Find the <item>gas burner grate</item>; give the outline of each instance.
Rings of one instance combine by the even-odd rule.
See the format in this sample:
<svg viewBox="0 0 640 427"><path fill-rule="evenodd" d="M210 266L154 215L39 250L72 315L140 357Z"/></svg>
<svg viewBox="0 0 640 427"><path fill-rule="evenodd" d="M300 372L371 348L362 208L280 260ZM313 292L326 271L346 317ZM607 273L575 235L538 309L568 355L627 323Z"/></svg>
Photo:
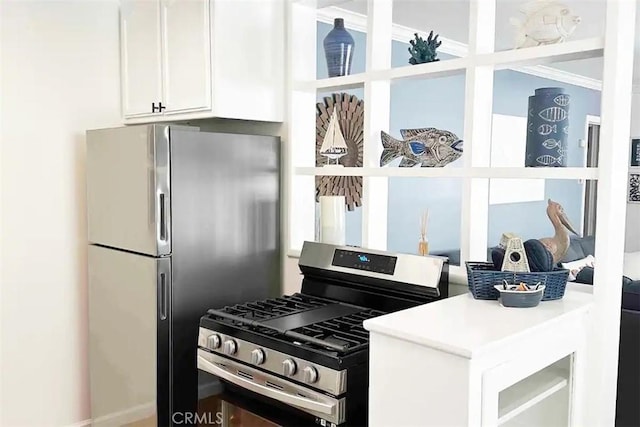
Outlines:
<svg viewBox="0 0 640 427"><path fill-rule="evenodd" d="M335 302L320 298L299 294L286 296L264 300L256 301L225 307L216 311L230 314L237 317L258 320L266 320L290 314L297 313L330 304Z"/></svg>
<svg viewBox="0 0 640 427"><path fill-rule="evenodd" d="M386 314L382 311L365 308L348 314L290 329L275 326L267 321L281 317L316 309L325 306L339 304L333 301L301 294L294 295L234 305L221 309L208 311L208 316L217 321L230 325L243 330L250 330L256 333L318 352L333 356L343 355L366 348L369 340L369 334L363 327L363 321L375 317Z"/></svg>
<svg viewBox="0 0 640 427"><path fill-rule="evenodd" d="M375 317L385 314L386 313L376 310L364 310L360 312L305 326L291 331L299 334L297 341L303 341L302 336L309 337L309 342L305 342L305 345L322 348L321 344L318 340L344 347L342 353L346 353L362 349L368 345L369 339L369 332L363 328L363 321ZM324 349L333 350L333 348L326 347Z"/></svg>
<svg viewBox="0 0 640 427"><path fill-rule="evenodd" d="M253 320L262 321L290 314L298 313L332 303L334 302L315 297L312 297L300 294L294 294L294 295L268 299L230 306L216 311L224 312L234 316ZM240 322L232 322L236 326Z"/></svg>

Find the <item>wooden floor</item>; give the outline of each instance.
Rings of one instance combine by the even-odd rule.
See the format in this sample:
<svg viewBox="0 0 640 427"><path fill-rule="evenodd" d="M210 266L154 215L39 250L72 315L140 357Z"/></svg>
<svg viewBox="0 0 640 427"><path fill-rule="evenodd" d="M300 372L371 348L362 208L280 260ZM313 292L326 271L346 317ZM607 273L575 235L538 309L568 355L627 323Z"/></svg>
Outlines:
<svg viewBox="0 0 640 427"><path fill-rule="evenodd" d="M122 427L156 427L157 425L157 419L156 415L153 415L153 416L143 419L127 424L126 424Z"/></svg>
<svg viewBox="0 0 640 427"><path fill-rule="evenodd" d="M259 417L252 413L227 403L225 403L214 397L200 401L198 411L201 416L204 414L211 414L203 418L213 422L209 424L199 424L199 426L210 426L212 425L228 427L278 427L276 424ZM157 427L157 418L155 415L130 423L124 425L123 427Z"/></svg>

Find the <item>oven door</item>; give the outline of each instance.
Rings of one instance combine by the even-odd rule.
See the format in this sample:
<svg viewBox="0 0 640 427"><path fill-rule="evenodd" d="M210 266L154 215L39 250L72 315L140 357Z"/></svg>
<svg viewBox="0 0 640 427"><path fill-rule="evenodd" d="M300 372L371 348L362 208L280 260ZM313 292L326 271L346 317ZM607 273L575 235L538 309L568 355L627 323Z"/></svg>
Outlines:
<svg viewBox="0 0 640 427"><path fill-rule="evenodd" d="M295 425L313 425L315 422L327 425L335 425L342 424L345 420L345 398L339 399L307 388L254 368L206 351L198 349L197 365L199 370L216 376L225 383L225 392L221 393L222 400L233 401L238 397L244 403L239 409L253 411L259 416L263 414L267 419L276 420L276 425L282 425L279 421L279 415L286 413L283 419L289 421L293 419L295 413L306 416L306 422L302 424L297 420ZM267 414L264 409L282 408L272 412ZM267 402L266 406L258 402Z"/></svg>
<svg viewBox="0 0 640 427"><path fill-rule="evenodd" d="M231 396L227 391L223 391L223 387L218 379L221 390L215 394L199 398L198 405L197 420L193 421L199 426L241 427L280 427L281 424L272 421L263 416L258 414L256 409L252 407L252 403L240 402Z"/></svg>

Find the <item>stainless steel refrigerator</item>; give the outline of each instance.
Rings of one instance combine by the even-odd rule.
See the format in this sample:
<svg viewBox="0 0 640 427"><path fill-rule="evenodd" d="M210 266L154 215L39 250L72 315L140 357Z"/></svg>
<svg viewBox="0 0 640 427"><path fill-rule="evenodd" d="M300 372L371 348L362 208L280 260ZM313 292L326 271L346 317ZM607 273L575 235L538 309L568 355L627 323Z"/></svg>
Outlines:
<svg viewBox="0 0 640 427"><path fill-rule="evenodd" d="M157 417L158 426L172 425L172 414L196 411L197 405L197 382L196 353L199 318L210 308L269 297L278 292L280 280L279 203L280 175L279 138L272 137L201 132L196 128L167 125L145 125L87 131L87 170L90 380L92 417L95 425L123 425L137 419Z"/></svg>

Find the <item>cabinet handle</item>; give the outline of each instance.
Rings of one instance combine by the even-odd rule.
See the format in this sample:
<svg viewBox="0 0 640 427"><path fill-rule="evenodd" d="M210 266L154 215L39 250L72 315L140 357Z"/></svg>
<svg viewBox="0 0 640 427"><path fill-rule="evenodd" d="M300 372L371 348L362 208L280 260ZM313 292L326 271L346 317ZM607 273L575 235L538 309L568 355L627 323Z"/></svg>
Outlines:
<svg viewBox="0 0 640 427"><path fill-rule="evenodd" d="M152 104L152 113L162 112L165 108L166 110L166 106L163 106L161 102L159 102L157 108L154 101Z"/></svg>

